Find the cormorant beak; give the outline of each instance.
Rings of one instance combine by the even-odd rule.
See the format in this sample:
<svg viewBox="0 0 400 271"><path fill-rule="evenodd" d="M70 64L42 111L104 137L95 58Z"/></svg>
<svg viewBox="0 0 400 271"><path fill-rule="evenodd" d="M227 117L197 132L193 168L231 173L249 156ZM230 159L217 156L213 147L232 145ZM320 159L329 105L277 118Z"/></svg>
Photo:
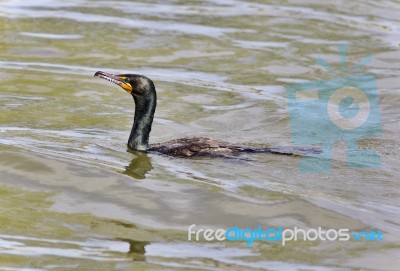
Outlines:
<svg viewBox="0 0 400 271"><path fill-rule="evenodd" d="M101 71L97 71L94 75L94 77L99 77L109 81L119 86L129 93L131 94L133 90L133 88L131 84L127 82L125 82L125 80L127 77L123 75L115 75L107 73Z"/></svg>

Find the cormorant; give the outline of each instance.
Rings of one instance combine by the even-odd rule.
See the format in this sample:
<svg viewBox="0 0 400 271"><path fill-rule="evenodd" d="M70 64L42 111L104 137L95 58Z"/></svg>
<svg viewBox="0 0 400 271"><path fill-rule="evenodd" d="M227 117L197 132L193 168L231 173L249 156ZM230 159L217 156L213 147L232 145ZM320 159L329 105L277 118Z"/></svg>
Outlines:
<svg viewBox="0 0 400 271"><path fill-rule="evenodd" d="M145 76L134 74L125 74L115 75L99 71L93 75L107 80L119 86L133 96L135 104L135 112L133 125L127 145L131 149L141 151L145 151L156 152L167 155L181 157L206 156L232 156L244 153L271 153L291 155L301 155L314 153L314 150L299 148L286 148L282 147L272 148L261 148L239 145L235 145L225 142L204 137L198 137L177 139L161 143L151 144L148 143L157 101L156 89L152 80Z"/></svg>

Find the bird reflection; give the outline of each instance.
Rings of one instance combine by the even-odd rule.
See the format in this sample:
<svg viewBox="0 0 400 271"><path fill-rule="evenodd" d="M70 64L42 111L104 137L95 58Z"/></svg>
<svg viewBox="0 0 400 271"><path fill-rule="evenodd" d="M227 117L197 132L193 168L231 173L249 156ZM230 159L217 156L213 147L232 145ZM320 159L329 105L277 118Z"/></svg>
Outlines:
<svg viewBox="0 0 400 271"><path fill-rule="evenodd" d="M145 259L146 250L145 247L150 244L150 242L133 240L131 239L121 238L116 239L119 241L127 242L129 245L129 250L127 254L130 257L135 261L144 261Z"/></svg>
<svg viewBox="0 0 400 271"><path fill-rule="evenodd" d="M147 154L143 152L130 150L129 152L130 152L136 156L134 157L129 165L125 167L125 171L122 173L136 179L145 179L147 173L153 169L153 167L150 159Z"/></svg>
<svg viewBox="0 0 400 271"><path fill-rule="evenodd" d="M132 240L127 242L130 244L130 248L128 254L131 257L136 261L144 261L146 252L145 247L151 243L149 242Z"/></svg>

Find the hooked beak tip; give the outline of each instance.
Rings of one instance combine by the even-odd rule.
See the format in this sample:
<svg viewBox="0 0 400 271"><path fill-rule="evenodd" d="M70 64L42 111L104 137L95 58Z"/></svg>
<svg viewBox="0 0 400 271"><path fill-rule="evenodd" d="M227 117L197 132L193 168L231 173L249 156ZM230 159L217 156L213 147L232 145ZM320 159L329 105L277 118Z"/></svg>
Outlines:
<svg viewBox="0 0 400 271"><path fill-rule="evenodd" d="M94 74L94 77L98 76L104 72L98 71Z"/></svg>

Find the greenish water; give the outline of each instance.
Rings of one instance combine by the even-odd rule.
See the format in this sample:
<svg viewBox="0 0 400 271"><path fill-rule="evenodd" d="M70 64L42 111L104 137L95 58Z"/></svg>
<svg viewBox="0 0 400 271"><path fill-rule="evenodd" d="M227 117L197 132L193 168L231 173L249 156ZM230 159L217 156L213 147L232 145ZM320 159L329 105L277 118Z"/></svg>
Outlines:
<svg viewBox="0 0 400 271"><path fill-rule="evenodd" d="M400 3L396 1L283 1L279 5L272 1L177 1L153 2L76 0L72 1L39 0L33 1L0 1L0 171L0 270L399 270L400 237L399 148L399 95L398 88L400 65ZM346 144L335 144L334 168L330 174L303 174L297 169L299 158L264 154L246 156L242 159L173 159L161 156L126 152L126 144L132 122L134 105L131 97L113 85L93 77L94 71L101 70L114 73L141 73L153 79L158 90L158 105L150 141L157 142L187 136L207 136L232 142L276 146L291 146L290 126L285 90L287 84L301 80L329 79L329 73L314 63L316 58L322 58L334 67L339 67L338 44L349 43L348 66L355 66L366 54L375 57L364 70L377 76L383 131L381 137L362 141L362 147L375 150L382 158L381 169L352 169L345 166ZM384 242L351 241L347 242L292 242L285 246L271 242L256 242L249 248L242 242L188 242L187 229L190 224L212 228L259 227L347 228L354 231L379 230L384 233Z"/></svg>

